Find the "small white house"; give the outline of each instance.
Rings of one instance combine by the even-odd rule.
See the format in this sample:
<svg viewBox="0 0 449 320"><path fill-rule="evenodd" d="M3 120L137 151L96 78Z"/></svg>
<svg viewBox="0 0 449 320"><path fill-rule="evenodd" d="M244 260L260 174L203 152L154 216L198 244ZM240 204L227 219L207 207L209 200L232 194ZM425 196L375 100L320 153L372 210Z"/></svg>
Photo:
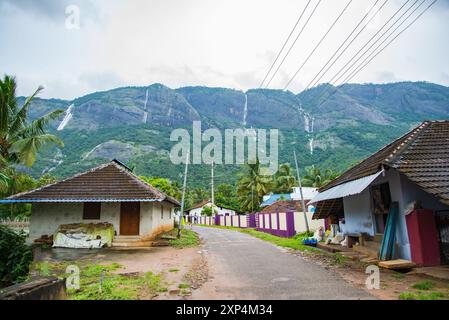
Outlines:
<svg viewBox="0 0 449 320"><path fill-rule="evenodd" d="M198 217L202 216L202 212L205 207L209 207L213 208L213 216L219 215L228 216L233 216L237 214L234 210L221 207L219 207L214 204L209 200L204 200L186 211L188 212L188 216L194 219L198 218Z"/></svg>
<svg viewBox="0 0 449 320"><path fill-rule="evenodd" d="M139 179L133 172L118 160L113 161L67 179L27 192L15 195L0 201L2 203L32 203L29 240L33 241L41 237L54 235L61 225L86 224L92 225L104 223L113 225L116 240L121 238L138 242L153 240L158 234L173 229L174 225L173 213L175 207L179 207L179 202Z"/></svg>

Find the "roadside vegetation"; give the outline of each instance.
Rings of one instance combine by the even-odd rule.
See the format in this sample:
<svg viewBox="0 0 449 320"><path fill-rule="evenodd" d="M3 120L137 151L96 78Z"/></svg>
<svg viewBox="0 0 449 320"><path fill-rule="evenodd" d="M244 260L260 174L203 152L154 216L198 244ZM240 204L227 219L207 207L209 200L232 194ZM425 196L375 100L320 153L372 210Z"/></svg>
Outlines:
<svg viewBox="0 0 449 320"><path fill-rule="evenodd" d="M197 234L193 231L186 228L182 228L181 236L178 240L177 235L178 230L176 229L175 229L171 231L167 234L166 235L170 236L174 239L169 240L169 245L178 249L189 248L198 246L200 244L200 240Z"/></svg>
<svg viewBox="0 0 449 320"><path fill-rule="evenodd" d="M33 258L31 246L26 245L26 235L23 233L18 233L7 227L0 224L0 288L3 288L24 281L28 278L30 268Z"/></svg>
<svg viewBox="0 0 449 320"><path fill-rule="evenodd" d="M65 146L60 138L45 131L50 122L58 118L63 114L64 110L54 110L42 116L32 120L29 119L30 107L33 100L44 88L40 86L30 97L26 99L23 105L19 106L16 94L17 83L14 77L6 75L0 81L0 196L4 198L17 193L29 190L47 182L52 177L44 176L37 181L27 174L17 169L20 166L31 168L35 162L39 152L45 147L51 145L62 147ZM22 216L29 216L30 210L30 205L15 205L0 205L0 218L14 218Z"/></svg>

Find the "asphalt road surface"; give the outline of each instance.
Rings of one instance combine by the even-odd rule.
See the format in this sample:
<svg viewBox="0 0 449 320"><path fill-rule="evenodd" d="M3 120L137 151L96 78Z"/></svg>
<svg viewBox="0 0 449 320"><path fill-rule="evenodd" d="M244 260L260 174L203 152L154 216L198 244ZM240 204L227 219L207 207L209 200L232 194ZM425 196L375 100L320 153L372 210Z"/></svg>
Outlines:
<svg viewBox="0 0 449 320"><path fill-rule="evenodd" d="M298 299L311 300L374 299L368 292L352 286L335 273L302 258L272 244L242 233L228 230L199 227L193 227L203 240L203 246L200 252L206 256L209 272L209 280L198 290L193 294L192 299L246 299L279 300Z"/></svg>

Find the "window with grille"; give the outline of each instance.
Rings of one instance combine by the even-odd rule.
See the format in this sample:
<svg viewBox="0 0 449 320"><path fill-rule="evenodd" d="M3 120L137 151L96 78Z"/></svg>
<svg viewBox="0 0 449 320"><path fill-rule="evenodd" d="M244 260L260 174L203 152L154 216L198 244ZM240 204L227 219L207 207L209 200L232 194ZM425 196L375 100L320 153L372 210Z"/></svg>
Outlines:
<svg viewBox="0 0 449 320"><path fill-rule="evenodd" d="M101 216L101 203L84 203L83 210L83 219L86 220L100 220Z"/></svg>

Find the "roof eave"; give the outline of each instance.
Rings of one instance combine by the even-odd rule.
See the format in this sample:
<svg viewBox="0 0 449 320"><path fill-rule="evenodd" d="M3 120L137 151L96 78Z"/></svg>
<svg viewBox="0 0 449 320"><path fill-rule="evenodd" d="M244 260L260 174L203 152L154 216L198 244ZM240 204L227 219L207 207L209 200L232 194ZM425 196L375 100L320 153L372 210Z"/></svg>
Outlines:
<svg viewBox="0 0 449 320"><path fill-rule="evenodd" d="M141 199L137 198L131 199L89 199L84 199L8 199L0 200L0 204L24 203L73 203L96 202L113 203L122 202L162 202L166 199Z"/></svg>

